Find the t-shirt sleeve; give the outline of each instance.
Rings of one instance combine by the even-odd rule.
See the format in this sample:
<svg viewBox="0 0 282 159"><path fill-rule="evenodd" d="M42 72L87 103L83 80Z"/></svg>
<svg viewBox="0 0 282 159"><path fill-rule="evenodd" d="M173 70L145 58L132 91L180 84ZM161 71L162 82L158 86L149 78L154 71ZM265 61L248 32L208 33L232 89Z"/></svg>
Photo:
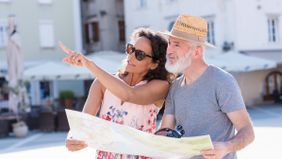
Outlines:
<svg viewBox="0 0 282 159"><path fill-rule="evenodd" d="M240 88L237 82L234 77L230 76L232 77L228 78L224 81L219 82L218 86L219 88L217 91L217 101L219 106L221 110L222 111L226 113L232 112L237 110L245 108L243 97L242 97Z"/></svg>
<svg viewBox="0 0 282 159"><path fill-rule="evenodd" d="M169 114L174 115L175 113L175 106L173 96L173 89L172 87L174 86L171 86L171 87L165 101L165 107L164 114Z"/></svg>

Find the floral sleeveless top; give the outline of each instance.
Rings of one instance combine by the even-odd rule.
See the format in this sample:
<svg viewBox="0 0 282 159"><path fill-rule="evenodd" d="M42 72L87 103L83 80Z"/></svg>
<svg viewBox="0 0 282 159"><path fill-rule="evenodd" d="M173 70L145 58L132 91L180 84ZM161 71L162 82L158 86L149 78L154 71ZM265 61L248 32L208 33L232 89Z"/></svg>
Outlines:
<svg viewBox="0 0 282 159"><path fill-rule="evenodd" d="M99 117L106 120L111 121L116 123L130 126L142 131L144 131L150 133L154 133L156 130L156 118L159 111L159 109L156 105L152 104L146 105L140 105L127 102L121 103L123 101L116 96L112 94L109 90L105 90L103 101L101 108ZM149 159L148 157L132 155L122 154L110 153L112 152L97 151L97 159ZM146 81L141 81L141 82L134 86L142 85L146 83Z"/></svg>

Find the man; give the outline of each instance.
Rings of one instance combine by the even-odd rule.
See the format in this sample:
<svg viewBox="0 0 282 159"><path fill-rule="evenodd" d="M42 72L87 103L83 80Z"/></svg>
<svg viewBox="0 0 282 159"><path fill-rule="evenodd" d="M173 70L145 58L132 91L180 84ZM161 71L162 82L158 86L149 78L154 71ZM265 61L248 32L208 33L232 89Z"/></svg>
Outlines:
<svg viewBox="0 0 282 159"><path fill-rule="evenodd" d="M166 68L169 72L176 73L182 73L183 75L174 81L167 96L164 115L162 119L161 128L174 128L178 125L181 125L185 131L184 136L194 136L210 134L215 149L201 151L202 156L197 156L193 158L221 159L219 158L230 159L236 159L236 152L251 143L254 139L254 131L247 111L242 98L238 84L232 75L215 66L207 64L204 59L204 51L207 44L205 40L207 36L207 22L203 19L199 17L187 15L180 15L177 19L171 31L164 34L168 35L169 42L167 50L167 59ZM237 133L235 135L235 129Z"/></svg>

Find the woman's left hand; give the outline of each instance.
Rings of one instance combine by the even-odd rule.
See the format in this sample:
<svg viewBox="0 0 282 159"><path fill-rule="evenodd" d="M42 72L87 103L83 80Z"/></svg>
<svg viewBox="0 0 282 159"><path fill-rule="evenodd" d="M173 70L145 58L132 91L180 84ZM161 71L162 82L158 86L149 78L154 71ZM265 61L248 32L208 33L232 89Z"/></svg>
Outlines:
<svg viewBox="0 0 282 159"><path fill-rule="evenodd" d="M61 41L59 44L59 45L62 50L66 53L67 53L67 56L62 60L65 62L72 65L79 66L83 67L86 66L87 62L91 61L89 60L85 57L85 56L78 52L71 50L65 46Z"/></svg>

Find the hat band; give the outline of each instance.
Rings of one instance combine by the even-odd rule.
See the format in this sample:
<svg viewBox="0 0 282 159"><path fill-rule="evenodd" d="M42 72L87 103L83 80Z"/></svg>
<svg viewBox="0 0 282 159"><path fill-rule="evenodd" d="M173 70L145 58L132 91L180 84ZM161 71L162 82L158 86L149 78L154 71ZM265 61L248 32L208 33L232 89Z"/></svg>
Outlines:
<svg viewBox="0 0 282 159"><path fill-rule="evenodd" d="M182 32L174 29L171 31L171 35L178 37L182 39L195 41L196 42L205 43L206 39L205 37L202 37L191 34L184 32Z"/></svg>

